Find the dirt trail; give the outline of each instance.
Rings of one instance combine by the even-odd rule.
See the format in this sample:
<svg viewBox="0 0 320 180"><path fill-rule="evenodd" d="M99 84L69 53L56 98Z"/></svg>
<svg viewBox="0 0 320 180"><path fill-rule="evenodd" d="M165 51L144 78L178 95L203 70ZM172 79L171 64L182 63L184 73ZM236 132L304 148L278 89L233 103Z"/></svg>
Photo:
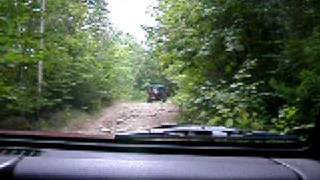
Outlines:
<svg viewBox="0 0 320 180"><path fill-rule="evenodd" d="M112 138L115 133L128 132L133 131L150 129L150 128L158 126L164 123L175 123L179 113L178 108L173 104L168 102L168 103L155 102L153 103L129 102L123 102L121 103L117 103L105 109L102 114L100 118L96 120L92 120L84 125L81 129L77 130L78 133L93 135L105 135Z"/></svg>

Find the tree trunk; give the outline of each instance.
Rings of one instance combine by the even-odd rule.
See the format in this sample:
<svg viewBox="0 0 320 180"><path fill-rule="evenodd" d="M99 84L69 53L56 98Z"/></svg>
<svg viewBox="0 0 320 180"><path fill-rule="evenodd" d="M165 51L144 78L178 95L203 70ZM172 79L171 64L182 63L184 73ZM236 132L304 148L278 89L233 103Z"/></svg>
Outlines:
<svg viewBox="0 0 320 180"><path fill-rule="evenodd" d="M40 25L40 31L41 35L40 44L40 50L43 51L44 51L44 40L45 22L44 16L46 4L46 0L41 0L41 5L42 13ZM43 59L40 59L38 63L38 93L40 97L42 93L43 75Z"/></svg>

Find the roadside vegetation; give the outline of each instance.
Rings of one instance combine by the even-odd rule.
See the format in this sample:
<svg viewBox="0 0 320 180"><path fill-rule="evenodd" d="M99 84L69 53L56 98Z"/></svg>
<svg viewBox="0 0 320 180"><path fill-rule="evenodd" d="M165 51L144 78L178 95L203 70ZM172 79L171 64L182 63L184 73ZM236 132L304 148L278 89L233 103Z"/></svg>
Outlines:
<svg viewBox="0 0 320 180"><path fill-rule="evenodd" d="M296 128L310 127L320 115L320 13L320 3L316 0L295 0L287 1L271 0L267 1L245 0L160 0L154 8L153 16L158 20L158 26L149 28L149 37L154 57L160 61L165 72L167 78L177 85L176 100L183 110L182 122L187 123L215 125L224 125L230 127L238 127L248 129L269 130L286 133Z"/></svg>
<svg viewBox="0 0 320 180"><path fill-rule="evenodd" d="M17 129L32 130L53 128L63 126L68 120L70 112L79 112L71 114L82 114L78 111L93 113L115 100L142 99L142 92L147 84L159 77L156 62L149 59L149 53L129 35L123 33L113 27L108 18L108 5L104 1L98 0L76 1L54 0L47 0L44 7L41 0L28 1L22 0L15 1L5 0L0 2L0 123L1 129ZM59 118L50 118L53 116L59 116Z"/></svg>
<svg viewBox="0 0 320 180"><path fill-rule="evenodd" d="M48 0L44 8L41 0L28 1L24 0L2 0L0 7L0 128L5 129L48 129L62 126L66 123L64 118L52 118L54 114L64 114L69 112L94 113L116 100L146 100L145 89L150 83L163 83L169 86L176 102L182 110L181 123L215 125L289 133L294 129L311 127L316 119L320 117L320 5L317 0L293 0L289 1L273 0L264 1L246 0L158 0L151 12L157 22L156 27L143 27L148 33L147 49L137 42L134 38L117 30L108 19L108 4L101 0Z"/></svg>

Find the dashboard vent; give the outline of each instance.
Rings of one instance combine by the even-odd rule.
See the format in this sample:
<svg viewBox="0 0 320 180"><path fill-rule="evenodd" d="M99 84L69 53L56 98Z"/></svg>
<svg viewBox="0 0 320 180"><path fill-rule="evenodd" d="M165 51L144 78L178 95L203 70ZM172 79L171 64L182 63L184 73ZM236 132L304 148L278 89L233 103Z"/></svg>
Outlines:
<svg viewBox="0 0 320 180"><path fill-rule="evenodd" d="M42 151L32 149L28 149L12 148L0 148L0 155L9 155L26 156L30 157L39 156L41 152Z"/></svg>

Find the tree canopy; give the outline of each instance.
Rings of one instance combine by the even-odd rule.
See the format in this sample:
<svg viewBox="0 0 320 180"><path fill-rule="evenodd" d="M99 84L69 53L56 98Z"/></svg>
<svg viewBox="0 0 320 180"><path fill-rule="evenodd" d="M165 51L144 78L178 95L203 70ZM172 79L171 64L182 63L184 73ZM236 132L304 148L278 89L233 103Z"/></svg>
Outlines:
<svg viewBox="0 0 320 180"><path fill-rule="evenodd" d="M136 43L132 37L123 33L115 28L110 22L108 14L108 5L105 1L97 0L78 1L46 0L45 10L42 6L43 0L23 1L2 0L0 6L0 117L22 116L31 121L41 118L42 114L58 111L67 108L75 108L90 111L99 109L102 105L117 99L126 98L128 99L138 95L148 81L144 80L146 76L155 77L152 73L143 71L154 62L146 63L148 54L141 44ZM42 93L38 92L38 62L43 60L43 74ZM44 34L41 33L41 28L44 28ZM43 40L44 48L40 47Z"/></svg>
<svg viewBox="0 0 320 180"><path fill-rule="evenodd" d="M134 38L116 29L110 21L107 1L97 0L77 0L73 1L55 0L47 0L45 8L41 7L43 0L2 0L0 6L0 117L24 117L33 122L49 112L53 112L68 108L74 108L89 111L97 110L103 105L119 99L132 99L143 96L141 92L151 83L164 83L169 85L174 93L174 100L182 109L181 123L220 125L249 129L270 130L289 134L294 128L310 127L320 114L320 4L315 0L293 0L287 1L269 0L158 0L152 12L158 24L154 27L143 27L149 34L146 48L136 42ZM39 66L39 62L43 63L43 73ZM44 80L39 84L39 76Z"/></svg>
<svg viewBox="0 0 320 180"><path fill-rule="evenodd" d="M149 30L150 42L153 46L153 55L162 63L166 76L178 86L176 100L182 108L184 113L183 122L216 125L225 125L229 127L239 127L249 129L261 129L288 132L296 127L306 126L314 123L315 119L319 117L319 94L320 90L319 75L320 60L319 51L319 4L316 0L300 0L284 1L270 0L266 1L244 0L198 0L194 1L180 0L160 0L155 7L154 15L158 22L158 26Z"/></svg>

